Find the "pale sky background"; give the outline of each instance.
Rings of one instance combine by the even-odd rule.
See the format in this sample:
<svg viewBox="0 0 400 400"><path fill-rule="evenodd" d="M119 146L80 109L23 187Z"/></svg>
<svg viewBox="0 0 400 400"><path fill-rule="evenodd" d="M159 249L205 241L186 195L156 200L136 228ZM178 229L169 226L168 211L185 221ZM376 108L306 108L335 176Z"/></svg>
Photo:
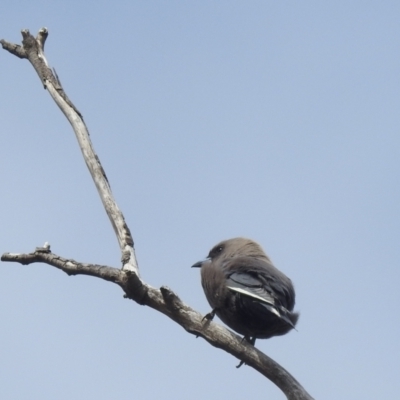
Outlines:
<svg viewBox="0 0 400 400"><path fill-rule="evenodd" d="M396 1L113 1L1 1L0 37L20 44L20 29L28 28L34 35L44 25L50 32L45 51L50 65L55 68L67 93L83 115L117 201L133 233L142 277L152 286L168 285L188 304L204 314L211 311L200 285L199 271L189 268L220 240L242 235L259 241L277 266L293 280L297 293L296 309L301 313L298 330L279 338L257 341L257 346L291 372L316 400L375 400L396 398L400 390L400 244L400 100L400 3ZM91 277L70 277L49 265L36 265L0 264L0 398L5 400L212 399L285 399L281 391L249 366L236 370L237 359L192 336L163 315L124 299L120 287ZM117 241L82 158L71 128L42 86L30 64L0 50L0 181L2 193L0 220L0 252L30 252L48 240L54 252L68 258L120 267L120 255Z"/></svg>

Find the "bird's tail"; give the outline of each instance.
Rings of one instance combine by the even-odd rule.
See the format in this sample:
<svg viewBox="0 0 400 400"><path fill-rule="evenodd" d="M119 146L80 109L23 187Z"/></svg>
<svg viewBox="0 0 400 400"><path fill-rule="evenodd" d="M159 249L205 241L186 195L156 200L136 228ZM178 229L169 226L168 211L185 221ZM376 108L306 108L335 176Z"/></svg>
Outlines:
<svg viewBox="0 0 400 400"><path fill-rule="evenodd" d="M299 313L295 312L297 313L288 312L286 316L286 322L290 325L295 329L295 327L298 321L299 317Z"/></svg>

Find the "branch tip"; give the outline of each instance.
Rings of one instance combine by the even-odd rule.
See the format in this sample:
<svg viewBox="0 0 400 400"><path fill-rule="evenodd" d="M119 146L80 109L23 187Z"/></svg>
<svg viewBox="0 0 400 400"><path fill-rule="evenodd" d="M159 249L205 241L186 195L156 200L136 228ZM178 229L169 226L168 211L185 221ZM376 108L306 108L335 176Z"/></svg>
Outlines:
<svg viewBox="0 0 400 400"><path fill-rule="evenodd" d="M36 37L36 40L39 46L43 51L44 49L45 42L48 36L48 29L45 27L44 27L40 29Z"/></svg>

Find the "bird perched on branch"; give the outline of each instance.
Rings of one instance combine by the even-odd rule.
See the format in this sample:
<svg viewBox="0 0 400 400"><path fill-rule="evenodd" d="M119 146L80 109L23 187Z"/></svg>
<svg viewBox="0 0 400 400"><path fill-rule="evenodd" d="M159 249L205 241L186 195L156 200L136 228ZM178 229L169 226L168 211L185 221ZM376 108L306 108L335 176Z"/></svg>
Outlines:
<svg viewBox="0 0 400 400"><path fill-rule="evenodd" d="M212 248L205 260L196 263L192 266L201 268L201 282L207 299L213 310L204 317L210 320L216 315L229 327L243 336L246 341L254 345L257 338L267 339L273 336L283 335L294 329L300 314L292 312L295 302L295 292L291 280L274 266L259 244L251 240L243 238L235 238L221 242Z"/></svg>

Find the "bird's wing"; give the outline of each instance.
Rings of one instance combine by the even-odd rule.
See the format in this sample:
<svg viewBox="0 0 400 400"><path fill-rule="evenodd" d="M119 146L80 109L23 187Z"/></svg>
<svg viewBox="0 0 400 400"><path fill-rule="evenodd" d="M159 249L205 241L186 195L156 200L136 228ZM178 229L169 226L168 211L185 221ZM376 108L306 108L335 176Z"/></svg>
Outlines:
<svg viewBox="0 0 400 400"><path fill-rule="evenodd" d="M275 314L279 317L282 316L276 303L276 300L272 294L272 292L267 291L265 287L265 283L261 280L255 275L249 273L239 272L233 272L227 280L227 287L233 291L252 298L260 302L271 312Z"/></svg>
<svg viewBox="0 0 400 400"><path fill-rule="evenodd" d="M294 291L292 283L288 277L274 267L273 264L265 260L256 259L253 257L239 257L228 261L223 267L226 278L226 285L230 290L257 302L273 314L284 320L293 327L295 326L289 317L294 306Z"/></svg>
<svg viewBox="0 0 400 400"><path fill-rule="evenodd" d="M293 309L295 301L295 292L291 280L273 266L269 260L262 260L251 257L244 256L235 258L227 261L223 266L224 273L227 280L232 279L234 282L231 287L236 287L243 288L248 291L247 295L256 295L263 298L262 302L272 304L279 308L283 307L284 311Z"/></svg>

